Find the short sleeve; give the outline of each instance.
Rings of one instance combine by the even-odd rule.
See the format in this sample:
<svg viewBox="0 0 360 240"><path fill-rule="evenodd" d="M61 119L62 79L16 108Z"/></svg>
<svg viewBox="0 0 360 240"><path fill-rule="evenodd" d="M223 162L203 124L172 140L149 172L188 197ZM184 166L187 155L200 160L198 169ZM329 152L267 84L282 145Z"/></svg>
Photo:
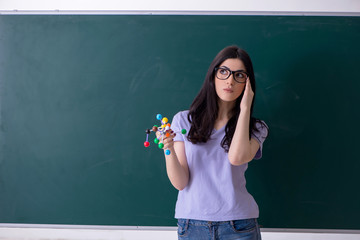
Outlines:
<svg viewBox="0 0 360 240"><path fill-rule="evenodd" d="M252 132L251 137L255 139L259 144L260 146L254 158L255 159L259 159L263 156L262 155L263 144L268 134L268 127L264 121L257 121L255 124L256 127L258 131L254 130Z"/></svg>
<svg viewBox="0 0 360 240"><path fill-rule="evenodd" d="M179 112L174 116L171 124L171 128L176 134L175 138L174 136L174 141L185 141L185 135L181 134L181 130L184 129L188 130L185 125L189 125L185 123L187 122L187 116L186 112Z"/></svg>

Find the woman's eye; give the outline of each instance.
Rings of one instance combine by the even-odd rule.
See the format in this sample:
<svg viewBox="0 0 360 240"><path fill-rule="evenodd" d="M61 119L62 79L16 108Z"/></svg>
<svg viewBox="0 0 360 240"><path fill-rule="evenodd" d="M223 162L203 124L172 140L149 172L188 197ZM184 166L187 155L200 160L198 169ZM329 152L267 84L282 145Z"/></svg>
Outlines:
<svg viewBox="0 0 360 240"><path fill-rule="evenodd" d="M241 72L237 72L239 73L236 73L236 77L239 78L245 78L245 74Z"/></svg>
<svg viewBox="0 0 360 240"><path fill-rule="evenodd" d="M220 71L220 74L224 75L228 75L228 70L224 69L220 69L219 73Z"/></svg>

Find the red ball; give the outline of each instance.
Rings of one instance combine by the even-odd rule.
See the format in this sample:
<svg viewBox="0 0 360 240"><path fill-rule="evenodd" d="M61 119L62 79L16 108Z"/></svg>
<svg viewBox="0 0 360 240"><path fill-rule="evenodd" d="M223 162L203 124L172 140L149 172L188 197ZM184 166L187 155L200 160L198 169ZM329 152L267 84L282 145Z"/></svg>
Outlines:
<svg viewBox="0 0 360 240"><path fill-rule="evenodd" d="M151 144L147 141L145 141L144 144L145 147L149 147L150 145Z"/></svg>

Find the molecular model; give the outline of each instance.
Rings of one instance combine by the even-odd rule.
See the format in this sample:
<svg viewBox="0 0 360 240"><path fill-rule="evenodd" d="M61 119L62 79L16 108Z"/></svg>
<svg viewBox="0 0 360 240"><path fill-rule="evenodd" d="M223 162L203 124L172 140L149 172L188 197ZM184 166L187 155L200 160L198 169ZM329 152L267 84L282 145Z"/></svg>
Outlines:
<svg viewBox="0 0 360 240"><path fill-rule="evenodd" d="M150 146L149 140L148 142L149 134L152 132L157 132L157 131L161 134L156 138L154 139L154 143L157 144L160 149L162 149L164 148L164 144L162 143L164 139L164 137L169 137L170 135L171 129L171 125L166 117L163 118L161 114L157 114L156 117L156 119L161 121L161 123L160 127L156 125L153 126L152 129L146 129L146 140L144 143L145 148ZM164 151L166 155L170 155L171 153L169 149L168 149ZM178 132L181 132L182 134L186 134L186 129L182 129L182 130Z"/></svg>

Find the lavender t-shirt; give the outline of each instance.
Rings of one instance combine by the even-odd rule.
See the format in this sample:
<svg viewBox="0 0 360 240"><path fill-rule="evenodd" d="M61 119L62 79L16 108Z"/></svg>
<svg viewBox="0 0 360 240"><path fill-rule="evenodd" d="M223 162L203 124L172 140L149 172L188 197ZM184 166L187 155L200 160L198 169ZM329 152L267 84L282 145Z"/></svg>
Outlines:
<svg viewBox="0 0 360 240"><path fill-rule="evenodd" d="M225 126L218 130L214 130L209 140L205 143L193 144L187 140L187 135L177 134L173 141L184 141L186 156L190 174L188 185L181 191L179 191L175 213L175 218L192 219L210 221L225 221L254 218L259 218L259 212L258 207L254 199L248 192L246 188L245 172L249 164L237 166L231 165L228 159L228 155L221 146L221 142L225 134ZM183 111L176 114L173 119L171 127L174 131L179 131L182 129L190 130L190 124L187 117L189 111ZM252 134L252 137L259 142L260 147L254 159L260 159L262 155L262 146L267 134L267 128L258 123L257 124L259 131Z"/></svg>

